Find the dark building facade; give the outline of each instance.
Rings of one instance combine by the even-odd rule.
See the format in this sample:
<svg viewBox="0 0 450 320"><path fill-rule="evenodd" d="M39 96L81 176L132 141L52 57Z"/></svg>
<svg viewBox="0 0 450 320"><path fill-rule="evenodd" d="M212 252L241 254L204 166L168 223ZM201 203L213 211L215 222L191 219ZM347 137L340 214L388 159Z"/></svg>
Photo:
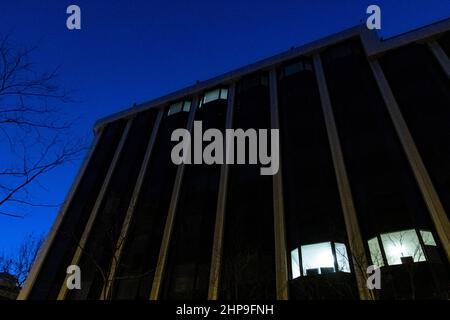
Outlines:
<svg viewBox="0 0 450 320"><path fill-rule="evenodd" d="M384 41L363 26L355 27L316 42L300 47L133 108L99 121L95 128L96 140L18 299L226 299L406 299L423 298L448 299L450 294L450 20L446 20ZM274 176L260 175L260 166L252 164L173 164L171 134L177 127L193 131L194 121L202 121L203 130L214 128L224 133L226 129L280 129L280 169ZM66 285L68 265L78 265L81 270L81 290L69 290ZM368 265L375 265L381 271L381 289L371 290L367 287Z"/></svg>

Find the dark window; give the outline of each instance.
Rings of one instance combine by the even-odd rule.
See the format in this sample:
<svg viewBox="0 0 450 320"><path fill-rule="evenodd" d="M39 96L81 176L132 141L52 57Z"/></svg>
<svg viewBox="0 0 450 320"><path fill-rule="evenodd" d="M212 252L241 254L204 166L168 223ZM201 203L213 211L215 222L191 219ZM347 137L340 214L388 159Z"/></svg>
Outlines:
<svg viewBox="0 0 450 320"><path fill-rule="evenodd" d="M214 230L221 166L220 164L186 164L174 224L165 273L162 296L163 299L207 299L210 267ZM202 128L203 132L211 128L218 129L224 134L227 101L219 98L221 92L227 89L218 89L205 93L202 106L196 110L195 121L202 121ZM203 142L202 149L206 146L210 142ZM193 149L197 142L193 140Z"/></svg>
<svg viewBox="0 0 450 320"><path fill-rule="evenodd" d="M240 164L235 164L230 166L226 208L224 247L222 261L220 298L225 299L275 299L275 273L273 219L272 182L273 177L260 175L260 165ZM257 74L245 78L239 83L234 114L234 128L249 129L270 129L270 100L268 84L268 78L266 74Z"/></svg>
<svg viewBox="0 0 450 320"><path fill-rule="evenodd" d="M171 133L178 128L186 128L188 112L181 112L169 115L166 111L158 131L150 161L138 199L125 243L116 278L112 295L116 299L140 299L145 300L149 299L163 234L172 193L175 178L178 166L172 163L170 154L174 144L171 140Z"/></svg>
<svg viewBox="0 0 450 320"><path fill-rule="evenodd" d="M117 246L124 218L128 208L130 199L134 189L137 177L140 171L142 162L151 134L157 111L153 109L139 114L132 120L132 124L117 164L94 223L80 259L79 265L82 272L82 290L73 290L68 292L68 299L99 299L104 283L103 276L107 275L112 262L113 255Z"/></svg>
<svg viewBox="0 0 450 320"><path fill-rule="evenodd" d="M421 45L411 45L386 54L381 60L382 67L385 74L417 146L446 211L450 218L450 133L449 127L450 119L450 81L427 46Z"/></svg>
<svg viewBox="0 0 450 320"><path fill-rule="evenodd" d="M95 149L79 185L67 210L64 218L42 266L43 272L40 272L30 294L30 299L56 299L66 275L66 269L70 264L73 256L77 247L77 243L81 236L107 172L119 142L125 126L125 121L117 121L106 126L103 130L99 141Z"/></svg>

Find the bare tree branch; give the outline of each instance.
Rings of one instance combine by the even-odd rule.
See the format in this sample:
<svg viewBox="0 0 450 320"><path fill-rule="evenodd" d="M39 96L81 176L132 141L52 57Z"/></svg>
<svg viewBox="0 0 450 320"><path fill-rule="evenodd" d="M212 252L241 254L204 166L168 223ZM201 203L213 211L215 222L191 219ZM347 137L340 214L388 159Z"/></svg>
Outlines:
<svg viewBox="0 0 450 320"><path fill-rule="evenodd" d="M15 277L17 281L17 285L19 288L23 285L41 246L44 240L44 235L36 236L33 234L28 234L15 252L15 254L7 255L3 253L0 254L0 272L4 272L9 274Z"/></svg>
<svg viewBox="0 0 450 320"><path fill-rule="evenodd" d="M79 159L80 155L85 151L84 142L74 141L70 132L74 122L66 119L62 112L62 105L73 101L69 94L58 83L59 66L48 72L42 72L32 61L32 55L37 48L36 46L22 49L12 43L10 36L0 37L0 148L9 146L10 153L4 152L5 156L0 163L0 208L7 204L34 207L54 207L54 205L46 204L36 201L30 197L31 189L40 186L40 181L45 174L63 165ZM24 216L16 212L11 212L10 205L7 210L0 210L0 215L15 217Z"/></svg>

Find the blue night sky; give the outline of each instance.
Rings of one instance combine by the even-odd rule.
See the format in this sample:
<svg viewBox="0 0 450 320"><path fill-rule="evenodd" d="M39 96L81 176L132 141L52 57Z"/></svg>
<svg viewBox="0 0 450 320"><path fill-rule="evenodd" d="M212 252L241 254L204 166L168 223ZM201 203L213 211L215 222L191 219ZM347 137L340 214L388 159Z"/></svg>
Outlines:
<svg viewBox="0 0 450 320"><path fill-rule="evenodd" d="M366 7L371 4L380 5L382 12L382 29L380 34L385 38L450 17L450 0L398 0L392 1L370 0L260 1L175 1L129 0L125 1L109 0L96 1L90 0L0 0L0 34L11 33L15 42L23 46L40 45L33 58L40 68L52 68L60 64L60 83L72 91L77 102L64 105L64 112L79 119L73 134L92 140L92 128L95 121L100 118L129 107L134 103L140 103L236 68L353 26L366 19ZM13 251L27 234L33 232L37 234L49 231L59 208L34 208L22 219L0 216L0 251ZM82 161L78 161L43 176L40 187L34 189L34 198L39 199L44 203L62 203ZM66 7L76 3L82 11L82 31L69 31L66 27ZM2 154L8 150L0 150Z"/></svg>

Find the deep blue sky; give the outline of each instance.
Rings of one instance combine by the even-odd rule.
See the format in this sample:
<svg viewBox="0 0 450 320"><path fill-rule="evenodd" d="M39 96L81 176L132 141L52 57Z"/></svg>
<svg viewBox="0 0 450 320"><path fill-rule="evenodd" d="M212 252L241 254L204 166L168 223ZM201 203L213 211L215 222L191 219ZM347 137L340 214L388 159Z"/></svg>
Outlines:
<svg viewBox="0 0 450 320"><path fill-rule="evenodd" d="M67 113L80 118L74 133L92 138L92 125L98 119L112 113L181 88L241 66L331 34L355 25L366 18L366 7L371 4L378 4L382 10L382 29L380 33L385 38L446 18L450 16L450 0L366 0L264 1L175 1L129 0L125 1L109 0L96 1L92 0L0 0L0 33L12 33L15 42L25 46L39 44L39 48L34 57L41 68L51 68L61 64L61 83L73 91L78 102L65 106ZM14 250L27 233L47 232L53 222L58 209L32 209L23 220L0 216L0 252ZM36 189L35 198L41 199L43 203L62 203L80 165L79 161L45 176L41 181L43 186ZM67 16L66 7L71 4L80 5L82 13L82 31L69 31L65 25Z"/></svg>

